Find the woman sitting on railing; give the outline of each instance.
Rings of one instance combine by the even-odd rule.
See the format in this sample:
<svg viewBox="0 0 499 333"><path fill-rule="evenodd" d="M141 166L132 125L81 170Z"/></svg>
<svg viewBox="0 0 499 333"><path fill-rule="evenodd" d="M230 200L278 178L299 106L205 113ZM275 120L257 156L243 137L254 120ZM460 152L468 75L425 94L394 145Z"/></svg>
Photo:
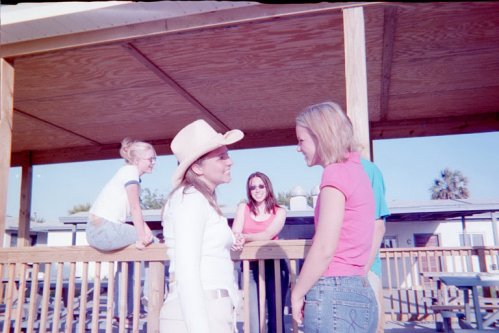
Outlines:
<svg viewBox="0 0 499 333"><path fill-rule="evenodd" d="M233 164L228 154L227 145L237 142L243 138L243 133L238 130L232 130L223 135L218 133L203 120L198 120L186 126L176 135L171 144L171 148L179 163L173 177L173 190L169 196L162 215L165 240L170 261L169 272L169 292L160 312L160 331L166 333L229 333L234 331L236 323L235 310L238 304L238 290L234 275L234 266L231 256L230 249L234 242L234 236L216 201L215 191L218 185L231 181L230 169Z"/></svg>
<svg viewBox="0 0 499 333"><path fill-rule="evenodd" d="M365 274L365 269L370 253L374 228L374 198L369 179L360 162L360 155L356 150L351 122L338 105L330 102L307 107L296 119L296 132L298 140L298 151L303 153L308 166L320 165L324 168L318 201L315 211L315 235L291 297L293 318L299 323L303 320L304 307L304 331L321 333L330 332L375 332L377 323L377 305L375 296Z"/></svg>
<svg viewBox="0 0 499 333"><path fill-rule="evenodd" d="M241 203L238 207L232 227L234 233L239 241L237 246L233 247L234 250L241 250L244 242L264 240L273 240L278 239L278 235L284 226L286 215L285 209L279 206L274 194L271 181L266 175L260 172L255 172L248 177L246 185L247 203ZM274 260L265 260L265 293L268 315L268 333L273 333L277 332L276 312L276 297L274 267ZM250 333L259 333L259 307L258 286L259 276L258 261L251 261L250 266ZM284 304L289 282L289 274L287 264L285 260L281 258L280 263L281 293L282 299L281 304ZM284 321L282 321L282 330L284 333Z"/></svg>
<svg viewBox="0 0 499 333"><path fill-rule="evenodd" d="M133 244L139 249L143 249L153 241L152 232L144 220L140 204L140 178L143 174L152 172L156 161L156 152L151 144L125 138L122 142L120 154L127 164L122 166L100 192L89 212L89 218L86 229L86 237L90 246L101 251L112 251L124 248ZM133 309L133 284L128 283L127 301L128 317L130 317ZM115 288L114 303L115 324L118 324L118 297L120 288ZM119 284L121 272L121 264L114 280ZM133 226L126 223L128 214L132 217ZM129 278L133 277L133 266L132 264L128 274Z"/></svg>

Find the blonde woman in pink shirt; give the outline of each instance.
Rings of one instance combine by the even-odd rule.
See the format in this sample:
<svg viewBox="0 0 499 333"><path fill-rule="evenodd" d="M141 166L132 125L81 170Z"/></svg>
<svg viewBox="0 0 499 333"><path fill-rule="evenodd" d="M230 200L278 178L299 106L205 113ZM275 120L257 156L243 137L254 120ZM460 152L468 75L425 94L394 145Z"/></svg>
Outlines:
<svg viewBox="0 0 499 333"><path fill-rule="evenodd" d="M302 153L308 166L318 165L324 168L320 188L320 192L314 215L315 233L311 247L291 295L293 319L299 323L303 323L305 332L356 332L375 333L377 322L377 304L376 299L365 274L365 267L368 261L373 237L375 211L374 198L369 179L362 167L357 145L354 139L352 124L346 115L336 103L326 102L306 108L296 119L296 131L298 142L297 150Z"/></svg>

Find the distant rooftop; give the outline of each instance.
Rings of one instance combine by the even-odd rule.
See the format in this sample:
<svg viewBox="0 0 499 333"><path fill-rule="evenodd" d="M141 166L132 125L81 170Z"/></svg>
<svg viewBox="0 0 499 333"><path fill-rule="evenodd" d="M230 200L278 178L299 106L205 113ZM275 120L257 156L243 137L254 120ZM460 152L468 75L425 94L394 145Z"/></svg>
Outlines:
<svg viewBox="0 0 499 333"><path fill-rule="evenodd" d="M473 219L490 219L488 213L495 212L499 212L499 201L487 200L489 201L465 200L429 200L427 201L415 201L403 202L393 201L388 203L391 214L387 219L387 222L406 222L429 221L440 221L462 217L469 217L473 216ZM36 231L59 230L64 230L68 229L68 225L75 224L79 224L83 229L83 224L87 222L88 212L80 212L72 215L60 217L58 222L31 223L31 230ZM311 206L309 210L287 211L287 224L309 224L313 222L313 209ZM144 218L146 222L159 222L161 219L161 209L155 209L153 210L144 210ZM222 211L230 221L235 217L236 206L230 207L222 207ZM17 229L17 218L7 216L7 230L13 230Z"/></svg>

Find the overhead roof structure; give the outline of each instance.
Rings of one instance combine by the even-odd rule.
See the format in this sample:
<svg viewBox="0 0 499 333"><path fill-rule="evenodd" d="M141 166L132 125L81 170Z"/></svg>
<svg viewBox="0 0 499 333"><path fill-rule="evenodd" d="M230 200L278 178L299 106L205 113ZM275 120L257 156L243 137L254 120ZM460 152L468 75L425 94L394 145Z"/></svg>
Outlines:
<svg viewBox="0 0 499 333"><path fill-rule="evenodd" d="M255 148L295 144L295 117L306 106L325 101L336 101L347 111L364 146L377 139L499 131L499 2L394 3L364 2L294 4L275 5L255 2L205 1L161 1L151 2L107 1L86 3L28 4L0 5L0 229L4 228L9 166L23 166L20 213L20 237L26 241L29 229L32 165L116 158L121 139L128 136L153 143L159 154L171 154L169 144L176 133L189 122L203 118L219 131L238 128L245 132L245 138L233 148Z"/></svg>
<svg viewBox="0 0 499 333"><path fill-rule="evenodd" d="M220 131L240 127L247 135L238 148L250 148L295 144L294 117L307 105L328 100L336 101L346 109L345 84L345 59L342 9L354 6L364 6L370 139L396 138L491 131L499 131L499 4L495 2L421 3L328 3L272 5L253 2L180 2L176 1L138 2L111 1L104 7L43 17L51 8L34 7L38 15L22 19L22 7L2 5L2 16L0 56L13 64L15 70L12 135L12 165L20 165L27 151L33 164L114 158L120 141L127 135L154 143L161 153L169 153L169 143L177 131L190 121L203 117Z"/></svg>

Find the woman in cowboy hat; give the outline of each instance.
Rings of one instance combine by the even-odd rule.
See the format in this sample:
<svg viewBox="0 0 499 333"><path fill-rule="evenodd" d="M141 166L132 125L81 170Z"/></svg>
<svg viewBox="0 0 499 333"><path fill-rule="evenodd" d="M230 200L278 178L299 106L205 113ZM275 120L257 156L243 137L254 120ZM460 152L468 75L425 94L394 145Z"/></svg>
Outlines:
<svg viewBox="0 0 499 333"><path fill-rule="evenodd" d="M232 163L226 146L241 140L244 135L240 130L231 130L223 135L218 133L203 120L198 120L183 128L172 141L171 148L178 161L178 165L173 177L173 187L163 211L163 222L164 234L170 260L169 277L169 294L162 307L160 315L160 332L218 333L233 332L235 327L235 308L238 302L237 289L230 252L234 239L232 232L216 201L215 190L218 185L232 181L230 171Z"/></svg>

